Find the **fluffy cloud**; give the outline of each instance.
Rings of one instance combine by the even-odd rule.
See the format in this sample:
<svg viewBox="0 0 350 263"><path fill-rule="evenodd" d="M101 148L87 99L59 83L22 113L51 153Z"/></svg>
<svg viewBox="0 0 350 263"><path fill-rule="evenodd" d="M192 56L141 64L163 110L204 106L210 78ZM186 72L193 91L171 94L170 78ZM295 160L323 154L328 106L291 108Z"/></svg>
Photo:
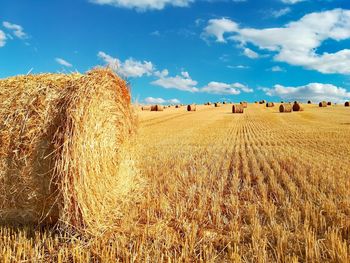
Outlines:
<svg viewBox="0 0 350 263"><path fill-rule="evenodd" d="M259 54L252 50L248 48L244 48L243 53L244 55L252 59L254 59L259 58Z"/></svg>
<svg viewBox="0 0 350 263"><path fill-rule="evenodd" d="M150 104L165 104L163 103L177 104L181 102L177 99L172 99L166 100L162 98L161 98L148 97L144 99L145 103Z"/></svg>
<svg viewBox="0 0 350 263"><path fill-rule="evenodd" d="M194 80L189 76L188 72L182 72L181 75L177 75L174 77L170 77L168 76L168 72L169 71L165 70L162 72L157 72L156 75L160 78L150 83L167 89L176 89L184 91L194 92L198 92L198 88L195 87L198 83L198 82Z"/></svg>
<svg viewBox="0 0 350 263"><path fill-rule="evenodd" d="M213 94L232 95L237 95L241 93L241 89L244 92L253 92L253 90L244 85L240 83L236 83L230 84L219 82L210 82L208 85L200 89L200 92L204 92Z"/></svg>
<svg viewBox="0 0 350 263"><path fill-rule="evenodd" d="M55 58L55 61L59 64L66 67L72 67L73 65L67 61L61 58Z"/></svg>
<svg viewBox="0 0 350 263"><path fill-rule="evenodd" d="M108 5L130 9L135 9L139 11L154 10L161 10L165 8L165 6L169 5L177 7L185 7L190 6L188 5L196 0L90 0L91 4L92 3L103 5Z"/></svg>
<svg viewBox="0 0 350 263"><path fill-rule="evenodd" d="M130 58L122 62L118 59L111 56L101 51L99 52L98 53L98 57L102 59L110 68L120 75L127 78L129 77L133 78L137 77L141 77L145 75L149 76L153 74L154 68L152 63L147 61L142 61L144 62L134 60L133 58Z"/></svg>
<svg viewBox="0 0 350 263"><path fill-rule="evenodd" d="M202 38L206 39L207 38L211 36L215 37L217 42L226 42L225 37L224 39L224 34L229 33L237 32L238 30L238 24L226 18L222 18L220 19L212 19L208 21L208 25L207 26L202 34Z"/></svg>
<svg viewBox="0 0 350 263"><path fill-rule="evenodd" d="M243 46L250 43L260 48L276 53L274 60L284 62L298 66L302 66L308 69L316 70L322 73L331 73L350 74L350 49L344 49L334 53L326 53L318 54L317 50L325 40L331 40L340 41L350 39L350 10L334 9L334 10L312 13L306 15L297 21L286 24L284 27L276 28L257 29L251 28L240 28L235 22L225 18L208 21L208 25L203 32L207 37L215 37L217 41L224 42L228 40L237 41ZM220 26L222 23L235 25L235 27L227 28ZM225 34L230 34L225 40L224 36ZM208 31L208 27L213 30Z"/></svg>
<svg viewBox="0 0 350 263"><path fill-rule="evenodd" d="M5 33L1 30L0 31L0 47L1 47L5 46L6 42L6 37Z"/></svg>
<svg viewBox="0 0 350 263"><path fill-rule="evenodd" d="M329 101L338 102L342 102L350 98L350 92L343 88L335 86L331 84L313 83L304 86L294 87L287 87L280 85L276 85L271 89L263 89L267 95L272 96L276 96L281 98L285 100L298 100L303 101L311 99L311 100L316 102L324 100Z"/></svg>
<svg viewBox="0 0 350 263"><path fill-rule="evenodd" d="M15 24L9 23L11 22L4 21L3 24L4 27L12 32L14 36L21 39L25 39L27 38L27 34L24 31L22 26Z"/></svg>

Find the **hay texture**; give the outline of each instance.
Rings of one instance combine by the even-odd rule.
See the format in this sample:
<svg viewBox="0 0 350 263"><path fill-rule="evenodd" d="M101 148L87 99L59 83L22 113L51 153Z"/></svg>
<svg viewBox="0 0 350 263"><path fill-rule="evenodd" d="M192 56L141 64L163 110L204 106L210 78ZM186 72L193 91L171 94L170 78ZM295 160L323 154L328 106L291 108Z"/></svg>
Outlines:
<svg viewBox="0 0 350 263"><path fill-rule="evenodd" d="M299 112L300 111L304 111L304 107L303 109L302 104L297 102L298 103L294 103L292 109L293 107L293 111Z"/></svg>
<svg viewBox="0 0 350 263"><path fill-rule="evenodd" d="M191 104L187 106L187 111L196 111L196 105L195 104Z"/></svg>
<svg viewBox="0 0 350 263"><path fill-rule="evenodd" d="M244 113L244 106L241 104L234 104L232 107L232 113Z"/></svg>
<svg viewBox="0 0 350 263"><path fill-rule="evenodd" d="M143 106L141 107L142 111L150 111L151 110L151 106L150 106L146 105L148 106Z"/></svg>
<svg viewBox="0 0 350 263"><path fill-rule="evenodd" d="M285 104L281 104L279 107L279 111L282 113L291 113L292 111L292 105L289 103L283 103Z"/></svg>
<svg viewBox="0 0 350 263"><path fill-rule="evenodd" d="M346 107L350 107L350 102L348 101L346 102L345 102L344 106Z"/></svg>
<svg viewBox="0 0 350 263"><path fill-rule="evenodd" d="M163 111L164 110L164 106L160 105L152 105L151 107L151 111Z"/></svg>
<svg viewBox="0 0 350 263"><path fill-rule="evenodd" d="M268 102L267 104L266 102L266 107L274 107L275 106L273 102Z"/></svg>
<svg viewBox="0 0 350 263"><path fill-rule="evenodd" d="M240 104L244 107L242 108L247 108L248 107L248 103L244 101L245 102L240 102Z"/></svg>
<svg viewBox="0 0 350 263"><path fill-rule="evenodd" d="M14 223L25 224L58 224L80 233L97 234L107 231L113 227L122 215L122 207L133 191L136 174L131 156L131 141L135 126L135 120L131 107L129 90L125 82L108 69L95 69L85 74L48 74L21 76L0 80L0 220L2 224Z"/></svg>
<svg viewBox="0 0 350 263"><path fill-rule="evenodd" d="M319 103L319 107L327 107L327 102L325 101L323 101Z"/></svg>

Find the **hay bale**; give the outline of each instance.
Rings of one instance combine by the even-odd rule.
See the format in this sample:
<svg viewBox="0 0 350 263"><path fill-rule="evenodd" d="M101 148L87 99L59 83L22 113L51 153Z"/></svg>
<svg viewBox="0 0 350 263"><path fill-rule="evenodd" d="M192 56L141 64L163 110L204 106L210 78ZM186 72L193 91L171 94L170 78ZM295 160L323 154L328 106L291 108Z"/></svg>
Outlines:
<svg viewBox="0 0 350 263"><path fill-rule="evenodd" d="M0 80L0 220L2 224L39 224L59 224L63 227L91 235L99 234L112 228L122 216L122 204L131 198L136 176L132 158L131 138L135 128L135 120L130 101L130 94L126 82L107 69L95 69L84 75L75 73L70 75L58 74L48 74L21 76Z"/></svg>
<svg viewBox="0 0 350 263"><path fill-rule="evenodd" d="M141 107L142 111L150 111L151 110L151 106L147 105L148 106L143 106Z"/></svg>
<svg viewBox="0 0 350 263"><path fill-rule="evenodd" d="M273 102L268 102L267 104L266 102L266 107L274 107L275 106Z"/></svg>
<svg viewBox="0 0 350 263"><path fill-rule="evenodd" d="M346 102L345 102L344 106L346 107L350 107L350 102L348 101Z"/></svg>
<svg viewBox="0 0 350 263"><path fill-rule="evenodd" d="M312 103L309 99L308 104L312 104Z"/></svg>
<svg viewBox="0 0 350 263"><path fill-rule="evenodd" d="M241 104L234 104L232 107L232 113L244 113L244 106Z"/></svg>
<svg viewBox="0 0 350 263"><path fill-rule="evenodd" d="M175 108L181 108L181 105L176 105Z"/></svg>
<svg viewBox="0 0 350 263"><path fill-rule="evenodd" d="M303 111L304 110L301 104L302 103L294 103L292 108L294 112L295 111Z"/></svg>
<svg viewBox="0 0 350 263"><path fill-rule="evenodd" d="M319 107L327 107L327 102L325 101L323 101L319 103Z"/></svg>
<svg viewBox="0 0 350 263"><path fill-rule="evenodd" d="M164 106L160 105L152 105L151 107L151 111L163 111L164 110Z"/></svg>
<svg viewBox="0 0 350 263"><path fill-rule="evenodd" d="M327 102L327 106L331 106L332 104L332 102Z"/></svg>
<svg viewBox="0 0 350 263"><path fill-rule="evenodd" d="M248 103L244 101L245 102L240 102L240 104L244 107L242 108L247 108L248 104Z"/></svg>
<svg viewBox="0 0 350 263"><path fill-rule="evenodd" d="M217 107L221 107L221 104L217 102L217 103L214 104L216 108Z"/></svg>
<svg viewBox="0 0 350 263"><path fill-rule="evenodd" d="M285 104L281 104L279 107L279 112L284 113L291 113L292 111L292 105L289 103L283 103Z"/></svg>
<svg viewBox="0 0 350 263"><path fill-rule="evenodd" d="M259 101L259 104L266 104L267 103L266 100L263 100Z"/></svg>
<svg viewBox="0 0 350 263"><path fill-rule="evenodd" d="M187 111L196 111L196 105L195 104L191 104L187 106Z"/></svg>

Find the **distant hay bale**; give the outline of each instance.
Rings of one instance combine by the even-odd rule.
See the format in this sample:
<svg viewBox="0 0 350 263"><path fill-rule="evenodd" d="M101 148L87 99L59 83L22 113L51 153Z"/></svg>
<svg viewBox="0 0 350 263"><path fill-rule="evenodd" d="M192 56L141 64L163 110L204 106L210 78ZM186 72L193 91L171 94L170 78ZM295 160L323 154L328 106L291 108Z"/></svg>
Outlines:
<svg viewBox="0 0 350 263"><path fill-rule="evenodd" d="M150 106L146 105L148 106L143 106L141 107L142 111L150 111L151 110L151 106Z"/></svg>
<svg viewBox="0 0 350 263"><path fill-rule="evenodd" d="M309 99L308 104L312 104L312 103Z"/></svg>
<svg viewBox="0 0 350 263"><path fill-rule="evenodd" d="M221 107L221 104L217 102L217 103L214 104L216 108L217 107Z"/></svg>
<svg viewBox="0 0 350 263"><path fill-rule="evenodd" d="M266 107L274 107L275 106L273 102L268 102L267 104L266 102Z"/></svg>
<svg viewBox="0 0 350 263"><path fill-rule="evenodd" d="M319 107L327 107L327 102L325 101L323 101L319 103Z"/></svg>
<svg viewBox="0 0 350 263"><path fill-rule="evenodd" d="M259 101L259 104L266 104L267 103L266 100L263 100Z"/></svg>
<svg viewBox="0 0 350 263"><path fill-rule="evenodd" d="M61 74L47 74L20 76L0 80L0 224L54 224L59 223L61 227L89 235L96 235L113 228L122 215L122 205L134 195L136 174L132 158L132 139L135 128L135 118L131 108L130 95L126 82L117 76L110 69L95 69L84 75L76 73L67 75Z"/></svg>
<svg viewBox="0 0 350 263"><path fill-rule="evenodd" d="M187 111L196 111L196 105L195 104L191 104L187 106Z"/></svg>
<svg viewBox="0 0 350 263"><path fill-rule="evenodd" d="M350 107L350 102L348 101L346 102L345 102L344 106L346 107Z"/></svg>
<svg viewBox="0 0 350 263"><path fill-rule="evenodd" d="M288 113L292 112L292 105L289 103L283 103L285 104L281 104L279 107L279 111L282 113Z"/></svg>
<svg viewBox="0 0 350 263"><path fill-rule="evenodd" d="M244 113L244 106L241 104L234 104L232 107L232 113Z"/></svg>
<svg viewBox="0 0 350 263"><path fill-rule="evenodd" d="M332 102L327 102L327 106L331 106L332 104Z"/></svg>
<svg viewBox="0 0 350 263"><path fill-rule="evenodd" d="M248 103L244 101L245 102L240 102L240 104L244 107L242 108L247 108L248 104Z"/></svg>
<svg viewBox="0 0 350 263"><path fill-rule="evenodd" d="M164 110L164 106L160 105L152 105L151 107L151 111L163 111Z"/></svg>
<svg viewBox="0 0 350 263"><path fill-rule="evenodd" d="M175 108L181 108L181 105L176 105Z"/></svg>
<svg viewBox="0 0 350 263"><path fill-rule="evenodd" d="M292 108L294 112L295 111L298 112L299 111L303 111L304 110L301 104L302 103L294 103Z"/></svg>
<svg viewBox="0 0 350 263"><path fill-rule="evenodd" d="M225 105L226 103L226 101L224 101L221 103Z"/></svg>

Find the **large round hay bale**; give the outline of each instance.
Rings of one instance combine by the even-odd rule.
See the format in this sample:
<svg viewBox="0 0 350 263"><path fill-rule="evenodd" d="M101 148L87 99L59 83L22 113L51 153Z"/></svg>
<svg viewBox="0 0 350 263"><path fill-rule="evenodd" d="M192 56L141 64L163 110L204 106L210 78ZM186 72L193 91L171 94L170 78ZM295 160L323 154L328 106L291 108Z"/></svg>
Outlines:
<svg viewBox="0 0 350 263"><path fill-rule="evenodd" d="M196 105L195 104L191 104L187 106L187 111L196 111Z"/></svg>
<svg viewBox="0 0 350 263"><path fill-rule="evenodd" d="M244 101L242 102L239 103L244 107L242 108L247 108L248 104L247 102Z"/></svg>
<svg viewBox="0 0 350 263"><path fill-rule="evenodd" d="M234 104L232 107L232 113L244 113L244 106L241 104Z"/></svg>
<svg viewBox="0 0 350 263"><path fill-rule="evenodd" d="M312 103L309 99L308 104L312 104Z"/></svg>
<svg viewBox="0 0 350 263"><path fill-rule="evenodd" d="M266 107L274 107L275 106L273 102L268 102L267 104L266 102Z"/></svg>
<svg viewBox="0 0 350 263"><path fill-rule="evenodd" d="M327 106L331 106L332 104L332 102L327 102Z"/></svg>
<svg viewBox="0 0 350 263"><path fill-rule="evenodd" d="M214 104L216 108L217 107L221 107L221 104L217 102L217 103Z"/></svg>
<svg viewBox="0 0 350 263"><path fill-rule="evenodd" d="M327 102L325 101L323 101L319 103L319 107L327 107Z"/></svg>
<svg viewBox="0 0 350 263"><path fill-rule="evenodd" d="M175 108L181 108L181 105L176 105Z"/></svg>
<svg viewBox="0 0 350 263"><path fill-rule="evenodd" d="M151 111L163 111L164 110L164 106L160 105L152 105L151 107Z"/></svg>
<svg viewBox="0 0 350 263"><path fill-rule="evenodd" d="M266 100L263 100L259 101L259 104L266 104L267 103Z"/></svg>
<svg viewBox="0 0 350 263"><path fill-rule="evenodd" d="M279 111L282 113L288 113L292 112L292 105L289 103L283 103L285 104L281 104L279 107Z"/></svg>
<svg viewBox="0 0 350 263"><path fill-rule="evenodd" d="M0 220L2 224L36 224L41 223L53 224L57 223L83 233L97 234L112 228L123 215L121 205L131 198L135 183L136 175L131 155L132 151L131 142L135 121L130 102L130 94L126 82L107 69L95 69L84 75L75 73L67 75L61 74L48 74L21 76L0 80Z"/></svg>
<svg viewBox="0 0 350 263"><path fill-rule="evenodd" d="M345 102L344 106L346 107L350 107L350 102L348 101L346 102Z"/></svg>
<svg viewBox="0 0 350 263"><path fill-rule="evenodd" d="M298 112L299 111L303 111L304 110L301 103L294 103L292 108L294 112L295 111Z"/></svg>
<svg viewBox="0 0 350 263"><path fill-rule="evenodd" d="M142 111L150 111L151 110L151 106L147 105L145 106L143 106L141 107Z"/></svg>

